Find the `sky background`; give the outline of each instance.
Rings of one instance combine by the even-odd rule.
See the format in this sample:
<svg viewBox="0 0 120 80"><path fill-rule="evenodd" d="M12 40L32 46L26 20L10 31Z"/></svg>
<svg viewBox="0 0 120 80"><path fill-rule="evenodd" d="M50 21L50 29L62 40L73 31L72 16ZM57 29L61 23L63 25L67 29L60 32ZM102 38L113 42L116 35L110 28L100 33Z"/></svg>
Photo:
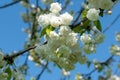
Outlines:
<svg viewBox="0 0 120 80"><path fill-rule="evenodd" d="M23 49L24 44L27 38L27 36L22 30L23 28L27 28L28 25L24 23L21 17L21 13L24 12L25 12L25 10L20 4L16 4L16 5L3 9L0 9L0 48L5 54L10 53L14 51L18 51ZM88 58L92 60L93 59L97 59L99 61L104 61L108 58L110 57L109 49L112 44L118 44L115 39L115 34L116 32L120 32L120 20L119 18L113 26L103 34L105 34L105 40L102 44L98 45L97 52L94 54L88 55ZM107 15L103 18L100 17L101 22L103 29L103 30L115 19L118 14L120 14L120 2L113 8L112 12L113 11L112 15ZM50 63L49 67L53 70L52 74L50 73L45 72L41 78L41 80L59 80L61 76L60 72L61 72L56 66L55 68L51 67L51 65ZM71 79L69 80L74 80L75 74L76 73L82 72L83 73L87 73L93 69L89 69L88 70L86 66L81 66L78 64L76 64L76 67L74 71L71 71ZM42 70L38 67L36 68L35 64L33 62L29 61L30 69L30 74L28 75L26 80L29 80L30 77L29 76L36 76L34 75L40 72L38 71ZM70 7L66 10L75 9L76 11L80 8L81 4L81 1L83 0L71 0L75 3L73 5L69 5ZM12 0L0 0L0 6L6 3L8 3ZM21 56L17 62L19 62L24 61L25 57L23 55L21 59ZM96 72L91 76L95 79L93 80L97 80L95 75L97 75ZM34 0L30 0L32 1Z"/></svg>

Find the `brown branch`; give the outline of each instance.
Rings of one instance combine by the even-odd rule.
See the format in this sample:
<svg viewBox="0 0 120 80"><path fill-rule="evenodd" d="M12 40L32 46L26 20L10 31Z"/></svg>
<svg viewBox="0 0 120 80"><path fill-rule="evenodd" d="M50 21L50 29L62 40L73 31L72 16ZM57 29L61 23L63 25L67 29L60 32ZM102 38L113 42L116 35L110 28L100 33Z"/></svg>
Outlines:
<svg viewBox="0 0 120 80"><path fill-rule="evenodd" d="M34 46L30 47L24 50L19 51L10 55L6 55L4 56L4 60L8 61L9 64L12 64L14 62L14 58L18 57L18 56L22 55L27 52L31 50L36 48L38 46ZM43 45L47 44L47 43L47 41L42 44Z"/></svg>
<svg viewBox="0 0 120 80"><path fill-rule="evenodd" d="M32 46L34 47L30 47L24 50L22 50L16 53L14 53L10 55L6 55L4 58L4 60L14 59L14 58L24 54L25 53L31 50L36 48L36 46Z"/></svg>
<svg viewBox="0 0 120 80"><path fill-rule="evenodd" d="M0 6L0 9L6 8L10 6L14 5L20 2L21 1L23 0L16 0L13 2L9 3L2 6Z"/></svg>

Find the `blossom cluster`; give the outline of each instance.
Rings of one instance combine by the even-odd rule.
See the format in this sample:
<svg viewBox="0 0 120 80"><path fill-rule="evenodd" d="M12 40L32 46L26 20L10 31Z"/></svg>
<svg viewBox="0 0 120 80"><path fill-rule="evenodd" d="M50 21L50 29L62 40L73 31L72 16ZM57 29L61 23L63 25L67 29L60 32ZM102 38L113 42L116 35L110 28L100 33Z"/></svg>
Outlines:
<svg viewBox="0 0 120 80"><path fill-rule="evenodd" d="M110 10L114 4L115 3L111 0L87 0L88 3L87 8L89 9L86 16L89 20L94 21L98 20L100 12L99 8L100 9L106 10Z"/></svg>
<svg viewBox="0 0 120 80"><path fill-rule="evenodd" d="M62 8L61 9L61 4L60 4L56 2L57 3L52 3L50 6L50 12L52 13L40 15L38 19L38 21L39 25L40 25L44 28L49 25L50 25L56 28L57 27L59 27L61 25L69 25L70 23L73 19L73 17L67 12L66 12L62 14L60 14L60 12Z"/></svg>
<svg viewBox="0 0 120 80"><path fill-rule="evenodd" d="M110 48L110 52L114 55L120 56L120 46L118 45L112 45ZM120 41L120 33L117 33L116 35L116 39L119 43Z"/></svg>
<svg viewBox="0 0 120 80"><path fill-rule="evenodd" d="M104 41L104 37L103 33L99 31L96 27L95 25L93 28L93 34L91 34L83 33L80 37L80 39L83 44L83 49L85 53L92 53L96 52L96 44L102 43Z"/></svg>
<svg viewBox="0 0 120 80"><path fill-rule="evenodd" d="M62 14L60 14L60 12L62 9L60 4L56 2L50 5L50 13L46 14L41 14L38 19L38 22L42 29L46 29L48 25L49 26L55 28L54 30L49 30L46 35L45 33L45 38L47 42L47 44L43 45L38 45L35 50L36 53L40 55L41 60L47 60L53 62L59 66L61 68L65 69L67 71L74 69L74 65L76 62L80 62L81 64L85 63L87 59L85 55L81 54L81 51L80 46L78 42L78 40L81 40L83 44L83 49L85 53L94 53L96 50L96 44L103 42L104 38L103 34L95 27L93 27L93 35L84 33L79 37L78 33L75 33L69 26L69 25L73 18L68 12L66 12ZM96 19L95 20L97 19L97 16L99 16L99 11L96 11L94 8L93 11L88 11L88 13L93 13L91 16L91 14L87 15L89 16L87 17L96 15ZM32 55L30 59L33 60Z"/></svg>
<svg viewBox="0 0 120 80"><path fill-rule="evenodd" d="M120 33L116 33L116 39L119 43L120 41Z"/></svg>
<svg viewBox="0 0 120 80"><path fill-rule="evenodd" d="M78 73L77 73L75 77L75 80L84 80L82 75Z"/></svg>
<svg viewBox="0 0 120 80"><path fill-rule="evenodd" d="M120 77L116 75L112 75L109 80L120 80Z"/></svg>
<svg viewBox="0 0 120 80"><path fill-rule="evenodd" d="M99 9L99 8L107 10L111 8L113 6L114 2L111 0L87 0L88 2L88 7L90 8L94 8Z"/></svg>
<svg viewBox="0 0 120 80"><path fill-rule="evenodd" d="M45 38L47 42L47 44L45 45L38 45L36 49L35 48L35 52L36 52L41 55L42 59L47 59L45 60L51 61L55 63L61 68L66 69L64 70L68 71L74 68L74 64L79 61L80 58L78 57L81 57L81 52L79 48L78 39L79 41L78 33L76 33L73 31L71 29L68 25L69 25L73 18L68 12L66 12L62 14L60 14L60 12L62 8L61 9L61 4L60 4L56 2L50 5L50 13L48 14L41 14L38 19L38 22L42 28L44 28L49 25L57 29L54 29L56 30L50 31L47 35L46 33Z"/></svg>
<svg viewBox="0 0 120 80"><path fill-rule="evenodd" d="M96 49L95 51L96 47L94 43L93 44L93 39L92 39L90 34L87 34L83 33L85 34L81 35L80 39L84 45L83 48L83 49L85 52L86 53L92 53L96 51Z"/></svg>
<svg viewBox="0 0 120 80"><path fill-rule="evenodd" d="M112 54L120 56L120 46L116 45L112 45L110 49L110 51Z"/></svg>
<svg viewBox="0 0 120 80"><path fill-rule="evenodd" d="M74 64L78 61L79 57L81 54L78 43L78 34L74 32L67 26L61 26L58 32L58 33L54 31L51 31L49 35L46 35L47 44L46 45L42 45L40 46L39 44L35 50L35 51L42 56L40 57L44 57L43 58L53 62L57 64L58 66L59 64L59 67L63 68L68 71L69 70L73 69L74 68Z"/></svg>

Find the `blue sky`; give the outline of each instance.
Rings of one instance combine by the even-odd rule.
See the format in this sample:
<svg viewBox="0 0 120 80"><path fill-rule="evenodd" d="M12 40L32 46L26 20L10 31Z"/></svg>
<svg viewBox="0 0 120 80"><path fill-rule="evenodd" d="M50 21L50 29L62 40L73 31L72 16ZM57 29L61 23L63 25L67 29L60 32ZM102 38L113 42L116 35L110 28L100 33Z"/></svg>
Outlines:
<svg viewBox="0 0 120 80"><path fill-rule="evenodd" d="M23 12L25 12L25 9L18 4L17 4L13 6L8 8L2 9L0 11L0 43L0 47L4 53L12 53L10 52L15 51L22 50L25 42L27 38L27 36L23 31L22 33L22 28L27 28L27 24L26 24L22 21L21 14ZM116 40L115 39L115 34L116 32L120 32L120 20L119 18L113 26L112 24L112 26L109 30L105 32L105 40L103 44L98 45L97 52L94 54L88 55L88 58L92 60L92 59L96 59L100 61L105 61L110 55L109 51L109 47L113 44L117 44ZM120 2L113 8L113 12L112 15L107 15L103 18L99 18L101 19L102 27L103 25L103 30L109 25L118 14L120 14ZM43 75L41 80L59 80L60 76L61 76L60 71L57 67L54 68L50 66L50 67L53 71L52 75L50 72L50 74L46 72ZM80 72L86 73L90 71L90 69L86 69L85 66L80 66L78 63L74 71L71 71L71 80L74 80L75 73L79 73ZM38 74L36 73L40 71L40 69L39 68L35 69L34 63L33 63L29 61L31 71L29 72L33 75L30 76L34 76L34 74ZM68 7L68 10L73 9L78 10L80 7L81 6L79 1L80 0L76 1L73 0L75 5L74 7L72 6L71 5L69 9ZM1 0L0 2L0 6L5 3L12 1L10 0ZM24 57L20 59L17 61L20 62L24 60ZM93 73L92 77L93 75L94 80L97 80ZM27 80L29 80L29 76L28 75ZM96 72L95 75L97 75Z"/></svg>

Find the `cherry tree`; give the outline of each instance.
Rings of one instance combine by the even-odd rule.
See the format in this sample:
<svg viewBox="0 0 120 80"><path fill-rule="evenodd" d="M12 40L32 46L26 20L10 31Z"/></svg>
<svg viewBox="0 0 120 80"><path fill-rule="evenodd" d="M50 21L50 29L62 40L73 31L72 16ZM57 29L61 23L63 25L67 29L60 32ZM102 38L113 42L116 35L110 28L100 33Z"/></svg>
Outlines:
<svg viewBox="0 0 120 80"><path fill-rule="evenodd" d="M107 53L111 55L111 56L105 60L104 61L100 61L95 58L90 60L89 55L93 55L93 56L98 53L97 49L104 41L106 39L104 33L109 30L113 24L117 21L120 16L120 15L117 16L110 25L104 29L103 28L102 24L105 23L100 19L105 17L106 16L111 16L113 8L119 3L119 0L78 0L77 2L81 2L81 6L77 12L76 13L76 9L71 10L70 8L69 10L70 5L74 6L75 4L74 5L75 0L21 0L13 0L9 3L3 4L0 8L0 9L4 9L9 7L13 7L18 3L27 10L25 11L27 12L23 12L21 16L24 22L28 24L28 28L24 28L23 32L24 32L28 35L27 40L24 44L23 48L24 49L19 51L13 52L9 54L5 54L3 49L0 52L0 80L27 80L28 73L29 67L28 61L34 63L34 65L38 66L42 69L41 70L36 76L29 76L31 80L41 80L42 75L46 71L48 71L48 74L52 74L52 70L51 67L56 67L60 70L61 70L62 77L61 77L57 75L54 76L58 76L60 80L71 80L71 72L75 70L76 66L86 66L86 67L89 71L86 73L78 71L79 72L75 73L74 80L94 80L92 74L98 74L93 76L96 76L98 80L120 80L119 70L120 66L118 57L120 56L120 45L119 47L120 39L120 34L118 31L116 34L115 38L118 43L117 45L113 44L109 49L110 53ZM17 66L15 65L19 65L14 61L17 59L22 57L20 56L25 54L26 58L24 64ZM115 69L113 68L113 64L118 67L117 68L118 72L115 73ZM54 80L54 78L50 79Z"/></svg>

